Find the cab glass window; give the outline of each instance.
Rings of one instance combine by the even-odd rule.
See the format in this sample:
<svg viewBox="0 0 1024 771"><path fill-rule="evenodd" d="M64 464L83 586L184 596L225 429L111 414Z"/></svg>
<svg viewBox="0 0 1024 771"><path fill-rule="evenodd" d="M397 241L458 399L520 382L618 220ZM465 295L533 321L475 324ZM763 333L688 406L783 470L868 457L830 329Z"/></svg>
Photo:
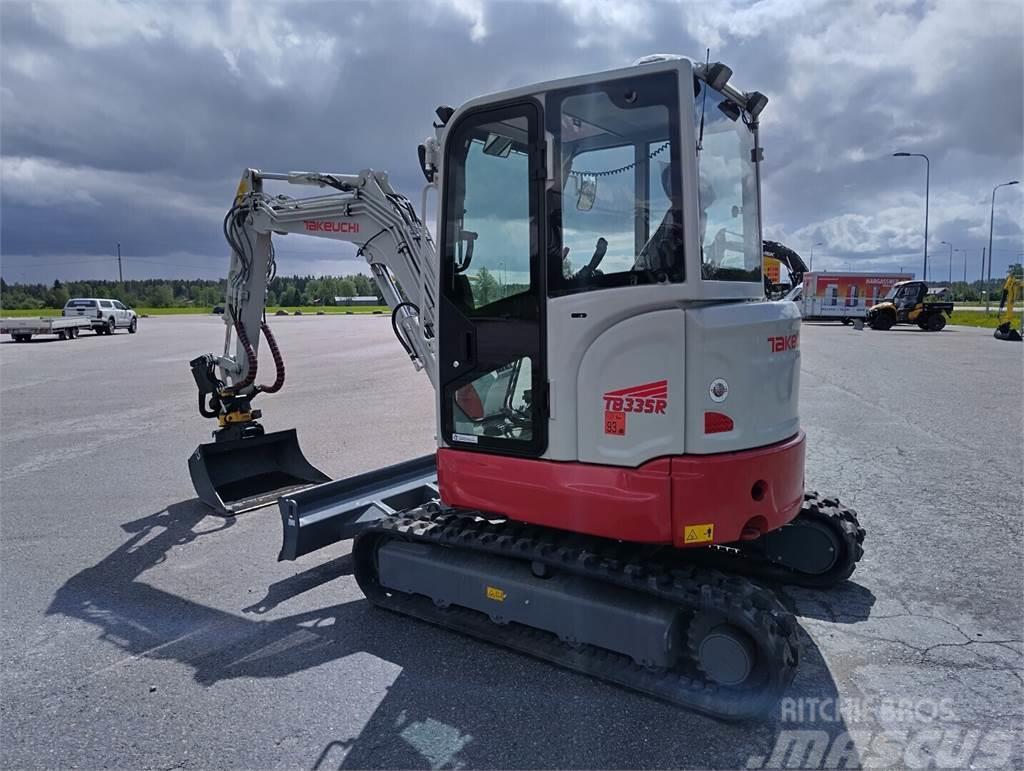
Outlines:
<svg viewBox="0 0 1024 771"><path fill-rule="evenodd" d="M698 156L699 185L698 189L699 233L702 255L702 277L707 280L762 282L763 247L759 237L756 166L752 156L755 147L753 130L745 121L741 109L721 93L700 83L695 102L696 130L700 136L702 120L703 129Z"/></svg>
<svg viewBox="0 0 1024 771"><path fill-rule="evenodd" d="M527 117L518 116L496 121L493 116L477 122L467 121L460 125L450 157L455 165L450 176L447 249L446 294L469 316L502 314L529 302L532 283L531 262L530 172Z"/></svg>
<svg viewBox="0 0 1024 771"><path fill-rule="evenodd" d="M463 436L486 437L501 439L512 439L527 442L533 438L533 404L532 391L533 371L532 360L528 357L521 357L479 377L457 389L454 394L453 429L455 433Z"/></svg>
<svg viewBox="0 0 1024 771"><path fill-rule="evenodd" d="M552 294L685 279L678 135L678 98L675 73L661 73L549 94L547 109L548 130L557 136L558 187L549 195L549 289Z"/></svg>

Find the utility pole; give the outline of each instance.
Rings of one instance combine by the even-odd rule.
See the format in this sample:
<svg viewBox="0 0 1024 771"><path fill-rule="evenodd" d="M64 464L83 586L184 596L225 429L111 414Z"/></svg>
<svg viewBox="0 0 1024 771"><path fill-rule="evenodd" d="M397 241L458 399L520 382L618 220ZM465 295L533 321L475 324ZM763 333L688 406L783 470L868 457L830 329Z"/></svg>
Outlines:
<svg viewBox="0 0 1024 771"><path fill-rule="evenodd" d="M986 249L984 246L981 251L981 264L980 287L980 291L984 294L985 283L984 279L985 263L986 253Z"/></svg>
<svg viewBox="0 0 1024 771"><path fill-rule="evenodd" d="M123 277L121 255L120 248L120 244L118 241L117 246L117 252L119 275L119 283L123 283Z"/></svg>
<svg viewBox="0 0 1024 771"><path fill-rule="evenodd" d="M809 272L813 271L813 263L814 247L824 245L823 242L818 242L811 245L809 264L808 270Z"/></svg>

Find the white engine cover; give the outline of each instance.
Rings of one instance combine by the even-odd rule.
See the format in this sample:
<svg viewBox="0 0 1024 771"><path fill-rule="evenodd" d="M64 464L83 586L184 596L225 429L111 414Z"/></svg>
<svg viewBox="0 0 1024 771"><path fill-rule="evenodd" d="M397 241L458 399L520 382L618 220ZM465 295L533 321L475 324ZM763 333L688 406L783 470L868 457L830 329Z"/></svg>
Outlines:
<svg viewBox="0 0 1024 771"><path fill-rule="evenodd" d="M578 373L577 433L580 461L625 466L637 466L650 458L683 453L686 424L685 395L685 311L677 308L650 312L619 322L598 337L584 354Z"/></svg>
<svg viewBox="0 0 1024 771"><path fill-rule="evenodd" d="M722 453L766 446L792 437L798 430L799 355L799 313L793 303L731 302L708 305L676 304L629 316L614 302L596 305L597 292L552 301L549 317L549 375L551 382L551 417L546 458L635 468L650 460L670 455ZM631 293L656 294L657 288L625 290ZM732 421L732 429L722 430L722 420Z"/></svg>
<svg viewBox="0 0 1024 771"><path fill-rule="evenodd" d="M782 441L796 434L799 428L798 405L800 365L799 337L800 315L795 303L769 302L740 302L686 309L686 383L687 403L686 452L693 454L720 453L764 446ZM730 432L706 433L704 412L715 412L729 417L735 426Z"/></svg>

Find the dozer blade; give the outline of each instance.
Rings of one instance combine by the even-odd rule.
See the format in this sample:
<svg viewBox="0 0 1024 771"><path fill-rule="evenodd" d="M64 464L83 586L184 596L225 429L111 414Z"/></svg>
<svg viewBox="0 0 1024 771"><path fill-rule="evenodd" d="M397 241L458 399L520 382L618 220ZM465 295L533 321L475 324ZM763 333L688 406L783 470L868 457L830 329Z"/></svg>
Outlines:
<svg viewBox="0 0 1024 771"><path fill-rule="evenodd" d="M292 560L342 540L350 539L367 527L398 511L416 508L438 498L436 456L432 454L355 476L322 484L280 497L279 504L283 527L283 540L278 560Z"/></svg>
<svg viewBox="0 0 1024 771"><path fill-rule="evenodd" d="M299 447L296 431L291 429L248 438L215 442L199 445L189 459L190 473L198 498L223 516L230 516L261 507L273 502L282 495L299 489L329 481L329 477L310 464Z"/></svg>

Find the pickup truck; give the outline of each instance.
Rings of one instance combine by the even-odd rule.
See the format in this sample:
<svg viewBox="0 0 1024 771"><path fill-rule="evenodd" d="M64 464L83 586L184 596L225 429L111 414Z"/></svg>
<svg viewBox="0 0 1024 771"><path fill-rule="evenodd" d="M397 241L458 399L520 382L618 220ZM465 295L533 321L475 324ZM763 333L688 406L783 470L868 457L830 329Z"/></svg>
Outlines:
<svg viewBox="0 0 1024 771"><path fill-rule="evenodd" d="M72 298L65 304L62 316L76 318L88 318L96 335L113 333L119 328L126 328L128 332L134 334L137 330L138 318L136 312L115 299L107 298Z"/></svg>
<svg viewBox="0 0 1024 771"><path fill-rule="evenodd" d="M27 317L23 318L14 318L0 319L0 334L10 334L15 342L28 342L33 336L44 335L56 335L62 340L69 340L78 337L80 330L89 328L92 324L88 319L73 317Z"/></svg>

